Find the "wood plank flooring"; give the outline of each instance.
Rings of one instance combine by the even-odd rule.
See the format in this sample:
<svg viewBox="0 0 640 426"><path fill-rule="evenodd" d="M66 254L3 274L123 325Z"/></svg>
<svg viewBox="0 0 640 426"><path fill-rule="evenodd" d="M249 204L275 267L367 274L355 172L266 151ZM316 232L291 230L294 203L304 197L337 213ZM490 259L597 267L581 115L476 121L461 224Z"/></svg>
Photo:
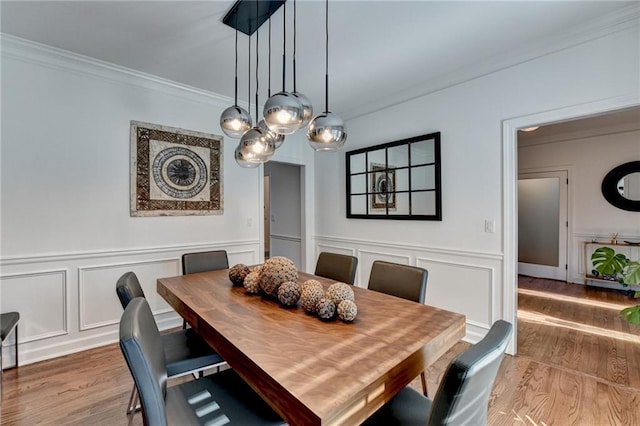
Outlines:
<svg viewBox="0 0 640 426"><path fill-rule="evenodd" d="M640 328L626 323L616 314L620 307L633 304L634 300L620 292L590 288L558 282L521 277L519 299L518 356L505 356L490 399L489 420L490 425L640 425ZM80 353L4 371L3 397L0 409L0 424L5 425L123 425L128 423L124 412L133 383L117 343ZM429 389L434 393L450 360L470 345L460 342L428 370ZM132 424L142 425L141 417L138 413ZM412 384L416 389L422 388L418 377Z"/></svg>

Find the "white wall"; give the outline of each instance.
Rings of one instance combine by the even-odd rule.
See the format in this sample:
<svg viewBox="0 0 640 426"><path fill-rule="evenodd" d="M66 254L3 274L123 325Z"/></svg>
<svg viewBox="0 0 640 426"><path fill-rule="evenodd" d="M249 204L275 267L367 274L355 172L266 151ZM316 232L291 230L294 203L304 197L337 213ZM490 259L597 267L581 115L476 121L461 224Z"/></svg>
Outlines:
<svg viewBox="0 0 640 426"><path fill-rule="evenodd" d="M302 268L302 234L301 211L302 207L301 198L300 166L272 161L264 165L264 174L270 176L271 199L270 207L271 243L271 256L284 256L292 260L298 268Z"/></svg>
<svg viewBox="0 0 640 426"><path fill-rule="evenodd" d="M621 241L626 239L634 241L640 239L640 215L636 212L621 210L608 203L602 195L601 186L603 178L612 168L629 161L640 159L640 130L593 137L567 140L560 142L523 146L518 149L518 161L520 172L557 169L566 169L570 170L569 183L570 225L569 245L569 281L583 283L583 259L582 242L597 238L603 241L611 237L612 233L618 233Z"/></svg>
<svg viewBox="0 0 640 426"><path fill-rule="evenodd" d="M430 94L347 122L349 136L345 150L349 150L437 131L442 132L442 186L443 220L439 222L345 219L344 152L333 156L316 155L316 170L323 170L316 180L316 204L320 209L316 223L318 251L330 246L353 251L360 259L358 285L366 285L372 260L383 259L426 267L430 271L426 302L467 315L467 339L473 341L481 337L493 321L504 316L510 303L503 291L514 277L503 277L504 242L503 191L502 125L505 120L621 96L639 96L639 28L635 26L594 39L485 76L436 91ZM484 233L485 220L496 221L496 233Z"/></svg>
<svg viewBox="0 0 640 426"><path fill-rule="evenodd" d="M222 135L218 122L220 114L233 100L132 71L2 35L2 105L1 192L2 196L0 281L1 311L18 310L21 314L20 346L21 364L116 341L117 326L122 310L115 294L115 282L122 273L132 270L138 274L161 327L180 324L178 317L155 293L155 278L180 274L180 256L185 252L220 248L228 251L230 263L256 264L262 260L262 169L242 169L235 164L233 154L237 141L225 137L223 158L224 196L224 215L134 218L129 213L129 123L135 120ZM312 163L312 152L292 145L284 148L275 156L303 164ZM313 180L313 167L308 167L309 181Z"/></svg>

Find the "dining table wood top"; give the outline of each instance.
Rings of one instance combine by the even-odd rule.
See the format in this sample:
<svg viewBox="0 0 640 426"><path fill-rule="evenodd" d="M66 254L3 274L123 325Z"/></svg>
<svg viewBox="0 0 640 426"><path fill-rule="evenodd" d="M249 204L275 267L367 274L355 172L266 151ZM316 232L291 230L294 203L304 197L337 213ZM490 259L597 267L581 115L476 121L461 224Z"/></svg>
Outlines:
<svg viewBox="0 0 640 426"><path fill-rule="evenodd" d="M233 286L228 277L229 269L157 279L157 291L229 364L257 392L291 425L356 425L366 419L462 338L465 333L465 316L359 287L352 286L358 311L356 319L350 324L339 320L325 321L305 312L300 303L292 308L282 308L276 299L246 293L243 287ZM335 281L300 272L297 280L300 284L309 279L317 279L326 288Z"/></svg>

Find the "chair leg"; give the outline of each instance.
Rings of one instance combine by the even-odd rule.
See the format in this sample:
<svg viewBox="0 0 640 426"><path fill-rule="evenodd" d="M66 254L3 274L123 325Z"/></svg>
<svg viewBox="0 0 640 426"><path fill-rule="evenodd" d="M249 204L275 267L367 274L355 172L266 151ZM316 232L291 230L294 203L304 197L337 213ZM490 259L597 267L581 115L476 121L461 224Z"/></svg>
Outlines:
<svg viewBox="0 0 640 426"><path fill-rule="evenodd" d="M426 376L424 372L424 371L420 374L422 385L423 393L425 397L428 397L427 385Z"/></svg>
<svg viewBox="0 0 640 426"><path fill-rule="evenodd" d="M131 393L127 408L126 414L131 417L136 413L134 412L140 411L141 407L138 403L138 395L136 386L134 385L132 390Z"/></svg>
<svg viewBox="0 0 640 426"><path fill-rule="evenodd" d="M15 367L17 368L19 364L18 359L18 324L16 324L15 331Z"/></svg>

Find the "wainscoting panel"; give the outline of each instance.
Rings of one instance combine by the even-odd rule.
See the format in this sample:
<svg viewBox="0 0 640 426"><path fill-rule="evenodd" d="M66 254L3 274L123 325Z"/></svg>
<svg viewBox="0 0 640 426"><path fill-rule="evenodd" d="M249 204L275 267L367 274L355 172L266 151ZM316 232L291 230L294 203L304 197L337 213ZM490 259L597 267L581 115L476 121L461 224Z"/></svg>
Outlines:
<svg viewBox="0 0 640 426"><path fill-rule="evenodd" d="M429 271L426 300L427 304L466 315L466 341L474 343L483 338L493 322L501 317L502 307L502 295L498 288L501 278L503 254L463 251L426 246L406 245L396 242L373 241L329 236L315 236L316 253L335 247L346 253L351 249L359 259L360 272L356 285L366 288L369 278L371 266L375 260L381 260L425 268Z"/></svg>
<svg viewBox="0 0 640 426"><path fill-rule="evenodd" d="M231 264L239 263L256 264L259 258L260 245L258 240L252 241L223 241L207 244L202 243L171 246L111 250L98 252L84 252L40 255L34 254L0 260L0 266L3 274L0 278L1 308L3 312L17 310L21 313L19 347L20 364L28 364L116 342L118 338L118 324L123 310L114 290L117 280L125 272L132 271L137 275L153 311L158 327L162 330L179 326L183 321L156 292L156 278L181 275L181 257L183 253L226 249ZM6 346L2 349L8 365L13 363L12 347ZM12 345L14 338L10 338L6 345Z"/></svg>
<svg viewBox="0 0 640 426"><path fill-rule="evenodd" d="M246 250L242 251L227 251L228 260L230 267L236 264L241 263L248 265L254 265L259 262L256 250Z"/></svg>
<svg viewBox="0 0 640 426"><path fill-rule="evenodd" d="M68 313L67 309L68 293L67 278L69 272L65 269L38 271L0 276L1 306L2 312L15 311L20 312L19 333L20 343L34 342L45 339L68 334Z"/></svg>
<svg viewBox="0 0 640 426"><path fill-rule="evenodd" d="M179 275L181 268L180 259L171 258L163 259L82 267L78 268L79 310L79 327L80 331L106 326L118 323L122 314L122 307L117 297L115 289L118 278L127 272L134 271L140 282L146 297L155 315L172 311L171 307L159 296L156 290L156 278Z"/></svg>
<svg viewBox="0 0 640 426"><path fill-rule="evenodd" d="M449 310L464 313L469 321L488 330L493 322L492 318L495 280L493 268L482 266L424 258L417 258L417 266L428 270L427 303Z"/></svg>

